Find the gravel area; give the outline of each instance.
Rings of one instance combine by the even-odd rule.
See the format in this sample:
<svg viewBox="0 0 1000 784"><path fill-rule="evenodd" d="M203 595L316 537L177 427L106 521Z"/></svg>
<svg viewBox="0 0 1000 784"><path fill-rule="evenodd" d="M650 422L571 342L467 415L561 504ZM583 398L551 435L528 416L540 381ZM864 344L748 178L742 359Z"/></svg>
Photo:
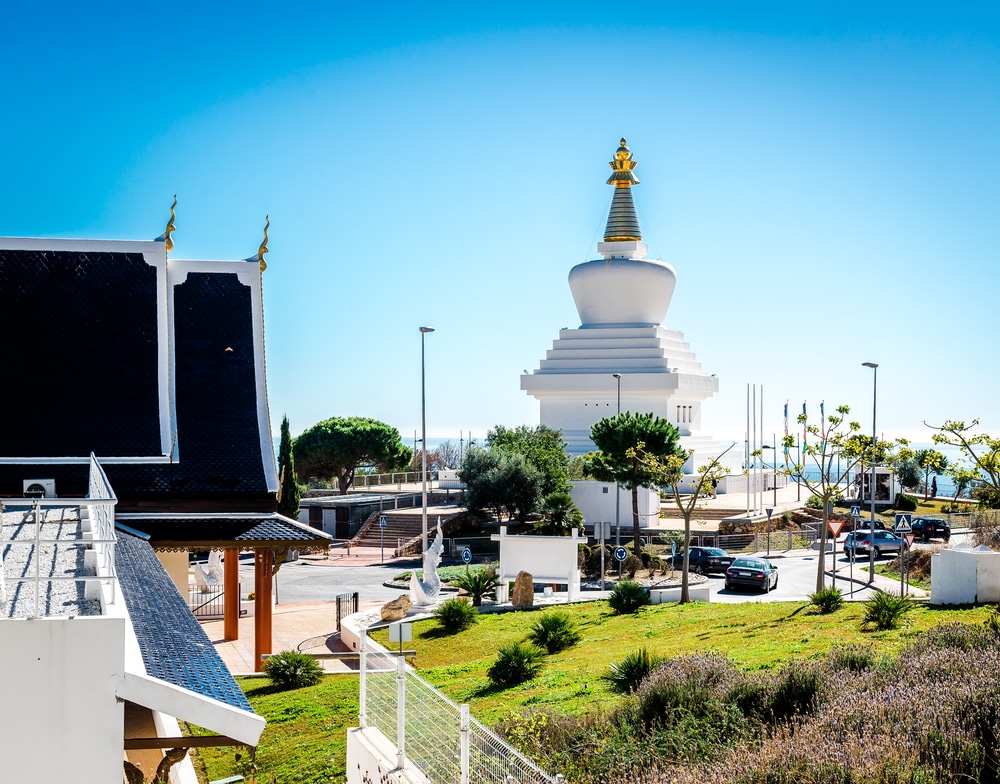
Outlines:
<svg viewBox="0 0 1000 784"><path fill-rule="evenodd" d="M0 548L3 580L0 592L1 618L27 618L35 616L35 582L36 564L42 578L51 577L94 575L94 569L85 567L78 508L74 507L61 508L43 507L40 513L40 528L38 538L42 540L58 540L59 544L34 545L36 530L33 511L29 508L9 508L3 511L0 523ZM68 580L42 581L38 607L38 616L72 616L101 614L99 601L85 599L85 583ZM30 578L22 582L17 578Z"/></svg>

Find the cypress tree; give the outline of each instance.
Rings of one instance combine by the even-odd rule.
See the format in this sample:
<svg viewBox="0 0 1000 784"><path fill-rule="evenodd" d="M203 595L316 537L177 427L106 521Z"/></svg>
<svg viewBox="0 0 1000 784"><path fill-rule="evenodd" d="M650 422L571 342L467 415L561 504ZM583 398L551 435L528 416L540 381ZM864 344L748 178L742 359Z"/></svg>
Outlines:
<svg viewBox="0 0 1000 784"><path fill-rule="evenodd" d="M280 482L277 511L281 514L298 521L300 500L300 491L296 480L292 450L292 444L289 429L289 423L286 415L281 423L278 463Z"/></svg>

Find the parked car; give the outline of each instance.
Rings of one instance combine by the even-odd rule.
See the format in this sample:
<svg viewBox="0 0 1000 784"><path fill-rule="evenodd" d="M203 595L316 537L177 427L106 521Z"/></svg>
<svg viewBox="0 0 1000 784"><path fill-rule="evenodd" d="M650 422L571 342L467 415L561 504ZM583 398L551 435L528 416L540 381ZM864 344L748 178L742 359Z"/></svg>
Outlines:
<svg viewBox="0 0 1000 784"><path fill-rule="evenodd" d="M778 582L777 567L768 560L762 558L748 557L737 557L726 571L725 588L730 589L740 586L747 586L756 588L768 593L772 588L777 588Z"/></svg>
<svg viewBox="0 0 1000 784"><path fill-rule="evenodd" d="M869 530L873 527L878 530L888 530L886 525L881 519L876 519L873 526L871 519L863 518L853 518L847 517L843 530L850 532L856 530Z"/></svg>
<svg viewBox="0 0 1000 784"><path fill-rule="evenodd" d="M872 541L872 531L868 529L853 532L846 537L844 544L844 551L847 555L855 557L869 555L869 547L874 547L874 556L877 560L884 552L899 552L904 543L902 538L891 532L879 530L874 531L874 545Z"/></svg>
<svg viewBox="0 0 1000 784"><path fill-rule="evenodd" d="M930 517L913 517L910 522L911 530L915 537L926 543L931 538L941 538L946 542L950 540L951 530L950 525L945 519Z"/></svg>
<svg viewBox="0 0 1000 784"><path fill-rule="evenodd" d="M689 564L689 570L697 574L724 573L729 566L733 563L734 557L724 550L719 548L694 547L690 549ZM675 554L672 561L672 568L678 570L682 569L684 554L680 552Z"/></svg>

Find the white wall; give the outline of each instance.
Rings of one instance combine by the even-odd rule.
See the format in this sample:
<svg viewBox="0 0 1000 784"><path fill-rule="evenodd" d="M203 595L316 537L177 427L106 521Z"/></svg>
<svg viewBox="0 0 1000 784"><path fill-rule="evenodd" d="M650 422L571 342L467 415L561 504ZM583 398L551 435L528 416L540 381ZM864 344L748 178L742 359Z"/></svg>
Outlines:
<svg viewBox="0 0 1000 784"><path fill-rule="evenodd" d="M396 768L396 747L376 728L350 728L347 734L347 784L370 784L375 781L381 784L429 784L429 779L407 760L402 771Z"/></svg>
<svg viewBox="0 0 1000 784"><path fill-rule="evenodd" d="M173 582L182 598L187 601L188 597L189 575L189 554L187 550L178 552L168 551L160 551L156 553L165 570Z"/></svg>
<svg viewBox="0 0 1000 784"><path fill-rule="evenodd" d="M569 600L574 600L579 589L579 572L577 568L579 537L575 529L570 536L507 535L507 526L501 526L499 534L492 535L491 539L500 542L500 567L498 576L502 582L513 581L520 571L531 573L533 583L566 583L569 587Z"/></svg>
<svg viewBox="0 0 1000 784"><path fill-rule="evenodd" d="M571 495L574 502L580 510L587 525L603 521L616 522L615 484L590 480L571 481ZM638 494L640 521L640 529L656 524L659 518L660 502L658 492L640 487ZM632 499L631 490L620 488L620 522L623 531L632 531Z"/></svg>
<svg viewBox="0 0 1000 784"><path fill-rule="evenodd" d="M0 665L6 676L3 696L6 716L0 736L1 779L5 782L72 782L76 784L104 784L122 781L124 705L115 696L124 676L125 622L124 618L82 617L72 618L13 619L0 621Z"/></svg>
<svg viewBox="0 0 1000 784"><path fill-rule="evenodd" d="M1000 601L1000 554L984 547L972 548L964 545L955 548L943 550L931 557L931 592L930 603L936 605L969 604Z"/></svg>

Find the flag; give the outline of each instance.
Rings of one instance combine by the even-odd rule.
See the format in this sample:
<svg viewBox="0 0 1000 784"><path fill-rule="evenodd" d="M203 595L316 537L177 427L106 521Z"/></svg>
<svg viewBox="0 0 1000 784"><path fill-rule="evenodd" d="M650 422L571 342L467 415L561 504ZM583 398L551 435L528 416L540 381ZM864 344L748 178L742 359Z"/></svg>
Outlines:
<svg viewBox="0 0 1000 784"><path fill-rule="evenodd" d="M807 423L806 419L807 415L806 402L803 402L802 409L802 414L804 418L803 427L803 439L802 443L804 449L807 442Z"/></svg>
<svg viewBox="0 0 1000 784"><path fill-rule="evenodd" d="M821 451L825 444L826 436L825 423L824 402L826 401L821 401L820 406L821 432Z"/></svg>
<svg viewBox="0 0 1000 784"><path fill-rule="evenodd" d="M784 435L787 440L789 434L788 423L788 412L789 404L787 399L784 408ZM784 447L785 466L788 467L789 452L787 444Z"/></svg>

